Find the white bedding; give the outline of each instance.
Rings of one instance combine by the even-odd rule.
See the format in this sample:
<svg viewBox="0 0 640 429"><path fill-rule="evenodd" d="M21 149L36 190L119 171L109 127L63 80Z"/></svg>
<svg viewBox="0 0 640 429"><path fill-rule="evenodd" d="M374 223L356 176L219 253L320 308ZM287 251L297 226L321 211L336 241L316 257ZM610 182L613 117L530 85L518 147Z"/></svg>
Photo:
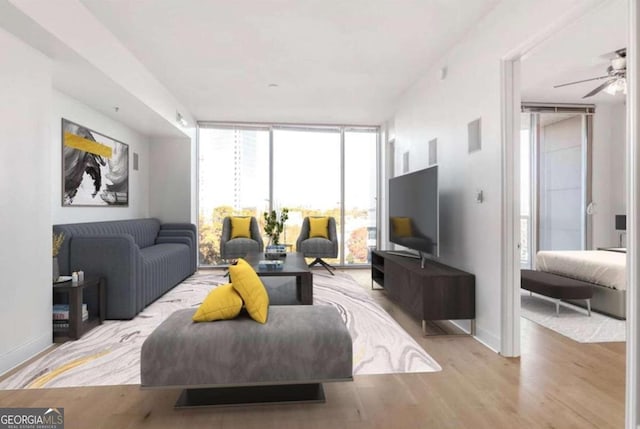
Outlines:
<svg viewBox="0 0 640 429"><path fill-rule="evenodd" d="M539 251L536 256L536 264L537 270L550 272L620 290L626 290L626 253L607 251L594 250L590 251Z"/></svg>

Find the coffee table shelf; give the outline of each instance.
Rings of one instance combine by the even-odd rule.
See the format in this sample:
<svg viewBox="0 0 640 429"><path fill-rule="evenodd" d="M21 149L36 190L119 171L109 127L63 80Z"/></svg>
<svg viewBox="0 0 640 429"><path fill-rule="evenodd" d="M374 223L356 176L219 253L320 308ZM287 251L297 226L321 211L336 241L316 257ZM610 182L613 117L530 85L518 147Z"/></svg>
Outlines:
<svg viewBox="0 0 640 429"><path fill-rule="evenodd" d="M248 254L245 259L254 269L259 276L268 277L295 277L296 281L296 293L298 301L304 305L313 305L313 277L311 272L302 253L294 252L287 253L285 258L279 259L283 262L282 266L277 268L260 267L260 261L265 260L264 253L260 252L253 252Z"/></svg>

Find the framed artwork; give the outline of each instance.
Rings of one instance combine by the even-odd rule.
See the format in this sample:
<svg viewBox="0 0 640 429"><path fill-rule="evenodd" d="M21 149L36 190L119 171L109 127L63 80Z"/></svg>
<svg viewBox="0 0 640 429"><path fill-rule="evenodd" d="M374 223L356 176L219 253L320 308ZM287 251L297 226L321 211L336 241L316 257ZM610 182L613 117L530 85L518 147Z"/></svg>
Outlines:
<svg viewBox="0 0 640 429"><path fill-rule="evenodd" d="M62 123L62 171L63 177L62 206L113 206L124 207L128 206L129 196L129 145L109 137L63 118Z"/></svg>

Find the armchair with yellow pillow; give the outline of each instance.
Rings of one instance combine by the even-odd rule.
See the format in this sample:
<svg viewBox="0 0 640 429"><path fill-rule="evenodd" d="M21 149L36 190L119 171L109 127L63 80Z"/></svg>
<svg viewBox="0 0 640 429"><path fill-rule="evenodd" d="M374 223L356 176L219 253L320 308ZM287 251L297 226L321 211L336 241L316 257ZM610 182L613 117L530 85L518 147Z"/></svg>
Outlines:
<svg viewBox="0 0 640 429"><path fill-rule="evenodd" d="M220 244L221 258L225 260L231 260L244 257L251 252L263 252L264 245L256 218L252 216L231 216L224 218Z"/></svg>
<svg viewBox="0 0 640 429"><path fill-rule="evenodd" d="M309 258L316 258L309 264L309 268L319 263L332 275L335 268L321 258L336 258L338 255L338 242L335 218L326 216L313 216L304 218L300 234L297 240L296 247L297 251L303 253L304 257Z"/></svg>

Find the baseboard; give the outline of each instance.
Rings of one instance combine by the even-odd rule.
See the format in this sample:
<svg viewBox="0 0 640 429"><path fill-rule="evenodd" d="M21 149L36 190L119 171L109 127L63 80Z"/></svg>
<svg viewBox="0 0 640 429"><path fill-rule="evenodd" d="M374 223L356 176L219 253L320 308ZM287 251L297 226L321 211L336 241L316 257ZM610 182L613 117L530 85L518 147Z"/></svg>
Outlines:
<svg viewBox="0 0 640 429"><path fill-rule="evenodd" d="M0 376L2 376L32 358L32 357L45 350L52 345L52 335L50 331L38 337L34 338L14 349L7 352L0 356Z"/></svg>
<svg viewBox="0 0 640 429"><path fill-rule="evenodd" d="M494 335L490 332L482 329L476 326L476 335L473 337L479 342L496 353L500 354L501 344L500 338Z"/></svg>

